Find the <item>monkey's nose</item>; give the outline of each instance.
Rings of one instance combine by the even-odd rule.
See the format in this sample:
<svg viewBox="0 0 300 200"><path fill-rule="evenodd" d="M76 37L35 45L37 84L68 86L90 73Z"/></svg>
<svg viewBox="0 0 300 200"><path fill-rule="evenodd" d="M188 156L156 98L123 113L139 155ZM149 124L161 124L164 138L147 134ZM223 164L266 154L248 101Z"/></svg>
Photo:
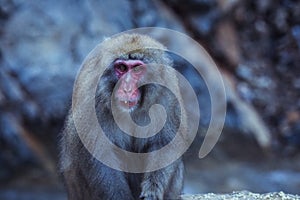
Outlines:
<svg viewBox="0 0 300 200"><path fill-rule="evenodd" d="M129 92L130 94L132 90L128 89L130 90L126 90L124 89L123 91L128 94Z"/></svg>
<svg viewBox="0 0 300 200"><path fill-rule="evenodd" d="M127 86L123 88L123 91L126 93L131 93L132 91L132 87L131 86Z"/></svg>

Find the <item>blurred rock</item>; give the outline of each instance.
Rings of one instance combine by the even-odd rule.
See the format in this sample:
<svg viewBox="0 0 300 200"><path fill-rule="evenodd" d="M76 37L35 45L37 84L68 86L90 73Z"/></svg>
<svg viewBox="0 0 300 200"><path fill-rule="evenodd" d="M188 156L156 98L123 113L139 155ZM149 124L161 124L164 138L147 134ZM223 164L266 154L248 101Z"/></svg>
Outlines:
<svg viewBox="0 0 300 200"><path fill-rule="evenodd" d="M240 63L241 59L240 51L239 46L239 40L235 28L231 22L223 22L222 24L221 22L217 28L216 39L216 48L219 48L219 51L221 51L221 54L225 56L228 61L231 65L236 66Z"/></svg>

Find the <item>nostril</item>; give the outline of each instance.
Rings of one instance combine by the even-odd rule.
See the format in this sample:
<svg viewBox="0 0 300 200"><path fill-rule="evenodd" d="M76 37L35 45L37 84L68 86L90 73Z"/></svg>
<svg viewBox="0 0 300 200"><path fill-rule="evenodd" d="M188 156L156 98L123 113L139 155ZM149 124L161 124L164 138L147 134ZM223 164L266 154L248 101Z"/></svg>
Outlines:
<svg viewBox="0 0 300 200"><path fill-rule="evenodd" d="M132 89L129 85L128 87L124 87L123 90L125 93L129 93L133 90Z"/></svg>
<svg viewBox="0 0 300 200"><path fill-rule="evenodd" d="M124 89L123 91L126 93L130 93L132 91L130 90Z"/></svg>

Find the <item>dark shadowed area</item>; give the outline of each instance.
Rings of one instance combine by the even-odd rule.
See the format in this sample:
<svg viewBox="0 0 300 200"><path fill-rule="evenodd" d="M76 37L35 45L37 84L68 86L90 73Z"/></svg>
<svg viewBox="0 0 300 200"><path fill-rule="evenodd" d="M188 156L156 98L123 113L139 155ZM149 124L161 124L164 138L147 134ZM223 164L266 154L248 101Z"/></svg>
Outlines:
<svg viewBox="0 0 300 200"><path fill-rule="evenodd" d="M153 0L148 1L130 0L108 0L104 1L86 0L37 1L33 0L0 0L0 199L11 200L63 200L67 198L61 178L57 170L59 134L63 127L64 120L70 107L74 80L81 64L88 53L105 38L125 30L141 27L165 27L185 33L197 41L207 50L218 66L223 76L227 98L227 113L223 132L219 141L211 153L203 159L198 159L198 152L210 120L210 97L204 81L187 62L175 59L175 66L189 81L198 96L201 115L199 133L191 148L185 155L186 172L184 194L210 193L230 193L234 191L248 190L255 193L276 192L281 191L292 194L300 194L300 31L300 2L289 0L266 0L262 1L240 0L188 0L183 2L178 0ZM182 46L187 52L190 46ZM167 45L176 46L176 42Z"/></svg>

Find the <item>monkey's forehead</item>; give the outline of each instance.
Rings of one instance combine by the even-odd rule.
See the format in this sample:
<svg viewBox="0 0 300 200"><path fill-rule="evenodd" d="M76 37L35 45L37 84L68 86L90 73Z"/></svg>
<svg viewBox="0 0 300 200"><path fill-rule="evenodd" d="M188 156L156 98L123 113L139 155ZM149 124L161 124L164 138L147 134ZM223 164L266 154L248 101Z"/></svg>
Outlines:
<svg viewBox="0 0 300 200"><path fill-rule="evenodd" d="M123 34L116 36L106 40L103 43L103 47L108 51L116 53L124 54L124 52L141 51L139 52L147 51L147 49L151 49L166 50L166 47L157 41L150 37L146 35L136 34Z"/></svg>
<svg viewBox="0 0 300 200"><path fill-rule="evenodd" d="M101 46L99 54L102 58L102 62L103 66L108 66L117 59L137 59L142 60L147 63L158 63L171 64L170 60L163 54L167 49L162 44L146 35L136 34L123 34L107 39L99 45Z"/></svg>

